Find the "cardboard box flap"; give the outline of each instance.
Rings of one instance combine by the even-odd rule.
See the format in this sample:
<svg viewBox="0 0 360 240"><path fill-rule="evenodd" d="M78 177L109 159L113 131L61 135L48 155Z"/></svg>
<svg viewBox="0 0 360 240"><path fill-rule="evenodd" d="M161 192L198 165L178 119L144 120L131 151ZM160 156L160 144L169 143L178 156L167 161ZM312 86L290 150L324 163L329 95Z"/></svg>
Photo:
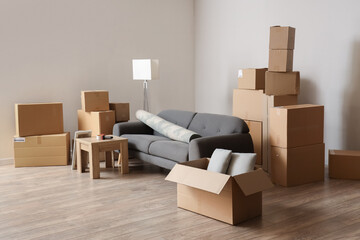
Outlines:
<svg viewBox="0 0 360 240"><path fill-rule="evenodd" d="M265 190L269 188L273 187L273 185L266 173L261 169L258 169L249 173L241 174L233 177L245 195L246 196Z"/></svg>
<svg viewBox="0 0 360 240"><path fill-rule="evenodd" d="M220 193L230 178L231 176L214 172L212 172L202 169L176 164L167 176L165 180L174 182L213 193L220 194Z"/></svg>

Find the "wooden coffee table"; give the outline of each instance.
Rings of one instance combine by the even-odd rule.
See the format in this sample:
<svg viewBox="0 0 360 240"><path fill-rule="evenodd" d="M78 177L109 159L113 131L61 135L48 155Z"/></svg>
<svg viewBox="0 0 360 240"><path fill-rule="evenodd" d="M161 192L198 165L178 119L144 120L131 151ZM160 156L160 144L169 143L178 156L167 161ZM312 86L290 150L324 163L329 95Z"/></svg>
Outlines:
<svg viewBox="0 0 360 240"><path fill-rule="evenodd" d="M121 174L125 174L129 172L128 161L128 139L120 137L114 136L113 135L113 139L97 140L96 137L86 138L82 138L76 139L77 163L77 168L79 173L85 172L85 169L89 160L90 177L94 179L100 178L100 169L99 152L106 152L106 168L114 167L113 150L120 150L119 159L118 158L119 167L121 167Z"/></svg>

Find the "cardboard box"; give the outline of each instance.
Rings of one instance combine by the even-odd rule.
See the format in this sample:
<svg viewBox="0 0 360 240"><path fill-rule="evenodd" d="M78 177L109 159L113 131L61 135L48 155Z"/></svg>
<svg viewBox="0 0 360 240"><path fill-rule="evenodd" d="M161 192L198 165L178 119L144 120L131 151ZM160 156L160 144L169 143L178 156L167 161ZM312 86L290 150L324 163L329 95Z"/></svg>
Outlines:
<svg viewBox="0 0 360 240"><path fill-rule="evenodd" d="M289 27L274 26L270 27L270 38L269 49L294 49L295 37L295 28Z"/></svg>
<svg viewBox="0 0 360 240"><path fill-rule="evenodd" d="M343 179L360 180L360 151L337 150L329 150L329 178Z"/></svg>
<svg viewBox="0 0 360 240"><path fill-rule="evenodd" d="M281 72L291 72L293 69L293 50L269 50L269 62L268 71Z"/></svg>
<svg viewBox="0 0 360 240"><path fill-rule="evenodd" d="M92 90L90 91L81 91L81 100L82 110L86 112L95 111L105 111L109 110L109 95L108 91L100 90Z"/></svg>
<svg viewBox="0 0 360 240"><path fill-rule="evenodd" d="M64 133L63 122L63 107L62 103L35 103L33 104L15 104L15 118L16 132L16 136L21 137L37 135L53 134Z"/></svg>
<svg viewBox="0 0 360 240"><path fill-rule="evenodd" d="M324 164L325 160L324 155L325 146L322 142L321 144L310 145L299 147L293 148L289 148L271 147L271 177L273 182L282 186L295 186L313 182L322 181L324 180Z"/></svg>
<svg viewBox="0 0 360 240"><path fill-rule="evenodd" d="M251 68L253 69L243 69L239 70L238 75L238 88L241 89L263 90L265 89L265 73L267 70L267 68L257 69Z"/></svg>
<svg viewBox="0 0 360 240"><path fill-rule="evenodd" d="M130 107L129 103L110 103L109 106L110 106L110 110L114 110L115 112L115 122L124 122L129 121L130 117Z"/></svg>
<svg viewBox="0 0 360 240"><path fill-rule="evenodd" d="M258 121L251 121L245 120L245 121L249 128L249 132L252 138L253 143L254 147L254 151L257 155L256 162L256 164L261 165L262 165L262 151L263 145L262 147L263 139L263 135L262 122Z"/></svg>
<svg viewBox="0 0 360 240"><path fill-rule="evenodd" d="M254 171L232 177L228 175L209 171L206 170L209 160L205 158L175 165L166 178L167 181L177 182L177 201L178 207L192 211L224 222L234 225L244 221L262 215L262 191L273 186L267 175L261 168Z"/></svg>
<svg viewBox="0 0 360 240"><path fill-rule="evenodd" d="M267 96L268 109L268 117L265 126L265 121L263 124L264 131L263 132L263 156L264 154L263 161L268 165L265 167L268 172L271 173L271 146L270 142L269 123L270 121L269 116L269 112L272 107L286 106L291 105L297 105L298 101L298 96L296 95L287 95L275 96L271 95L273 96Z"/></svg>
<svg viewBox="0 0 360 240"><path fill-rule="evenodd" d="M271 72L267 71L265 75L265 93L268 95L298 95L300 91L300 73L298 72L289 72L285 73L275 72Z"/></svg>
<svg viewBox="0 0 360 240"><path fill-rule="evenodd" d="M258 121L262 121L266 118L267 108L267 100L265 95L262 90L254 90L234 89L233 94L233 115L242 119L249 120Z"/></svg>
<svg viewBox="0 0 360 240"><path fill-rule="evenodd" d="M268 111L269 107L290 105L297 104L298 99L297 95L270 96L266 96L261 90L254 90L234 89L233 104L233 115L242 119L252 121L257 121L262 122L262 168L266 171L270 171L270 156L268 153L270 150L270 144L268 130Z"/></svg>
<svg viewBox="0 0 360 240"><path fill-rule="evenodd" d="M107 111L91 112L86 112L83 110L78 110L78 130L92 130L92 136L95 136L101 134L112 134L113 127L115 123L115 112L111 110Z"/></svg>
<svg viewBox="0 0 360 240"><path fill-rule="evenodd" d="M69 161L70 153L70 133L61 133L63 134L41 135L37 136L19 137L14 137L14 157L15 167L27 167L46 166L50 166L67 165Z"/></svg>
<svg viewBox="0 0 360 240"><path fill-rule="evenodd" d="M285 148L290 148L321 143L323 143L324 121L324 106L308 104L304 104L302 105L294 105L271 108L270 111L269 120L270 140L271 146L275 146Z"/></svg>

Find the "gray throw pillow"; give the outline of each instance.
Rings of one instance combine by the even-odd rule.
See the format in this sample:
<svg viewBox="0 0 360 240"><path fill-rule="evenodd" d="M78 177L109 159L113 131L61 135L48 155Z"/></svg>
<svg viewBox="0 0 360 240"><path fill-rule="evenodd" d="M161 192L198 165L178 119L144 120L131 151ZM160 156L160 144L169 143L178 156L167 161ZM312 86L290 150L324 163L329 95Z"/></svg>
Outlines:
<svg viewBox="0 0 360 240"><path fill-rule="evenodd" d="M228 170L227 169L227 174L233 176L249 172L254 170L255 165L256 161L256 153L232 153L232 154Z"/></svg>
<svg viewBox="0 0 360 240"><path fill-rule="evenodd" d="M226 172L228 168L231 157L232 150L219 149L215 149L215 150L212 155L207 169L209 171L222 173L226 173Z"/></svg>

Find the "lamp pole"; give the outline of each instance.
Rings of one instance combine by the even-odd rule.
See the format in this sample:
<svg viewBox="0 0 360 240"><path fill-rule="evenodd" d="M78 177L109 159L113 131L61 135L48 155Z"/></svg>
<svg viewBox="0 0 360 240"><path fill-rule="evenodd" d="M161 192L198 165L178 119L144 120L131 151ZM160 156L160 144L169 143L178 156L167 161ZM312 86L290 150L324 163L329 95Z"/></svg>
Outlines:
<svg viewBox="0 0 360 240"><path fill-rule="evenodd" d="M143 103L143 107L144 111L149 111L149 107L148 94L148 80L144 80L143 85L144 90Z"/></svg>

